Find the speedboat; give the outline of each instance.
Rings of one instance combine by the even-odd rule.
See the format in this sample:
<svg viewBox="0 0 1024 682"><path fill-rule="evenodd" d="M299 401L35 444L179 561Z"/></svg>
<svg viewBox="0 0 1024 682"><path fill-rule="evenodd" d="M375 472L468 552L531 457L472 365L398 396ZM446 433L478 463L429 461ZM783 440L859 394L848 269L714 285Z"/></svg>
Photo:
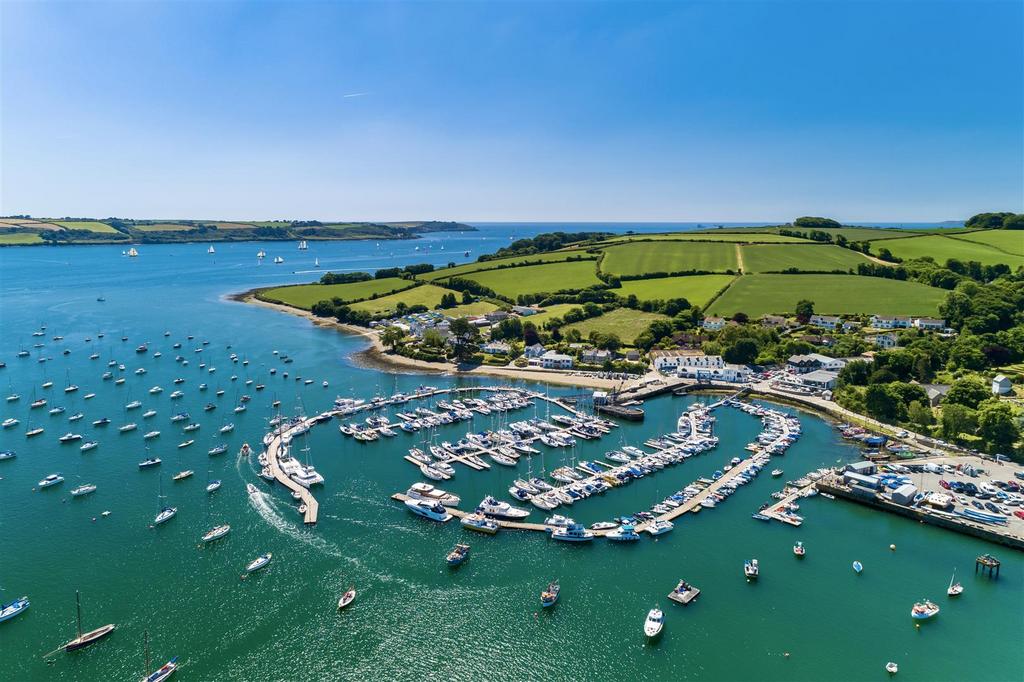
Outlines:
<svg viewBox="0 0 1024 682"><path fill-rule="evenodd" d="M449 567L454 567L460 565L469 557L470 547L468 544L459 543L446 555L446 562Z"/></svg>
<svg viewBox="0 0 1024 682"><path fill-rule="evenodd" d="M258 557L247 565L245 569L246 574L262 569L269 564L272 558L272 553L269 552Z"/></svg>
<svg viewBox="0 0 1024 682"><path fill-rule="evenodd" d="M478 512L466 516L460 521L461 525L468 530L472 530L492 535L497 533L499 529L498 522L488 518L483 514Z"/></svg>
<svg viewBox="0 0 1024 682"><path fill-rule="evenodd" d="M92 422L92 425L95 427L103 426L112 422L109 418L103 417Z"/></svg>
<svg viewBox="0 0 1024 682"><path fill-rule="evenodd" d="M557 603L560 591L560 585L557 579L548 584L546 589L541 592L541 603L543 608L548 608Z"/></svg>
<svg viewBox="0 0 1024 682"><path fill-rule="evenodd" d="M38 482L38 486L40 489L50 487L61 483L65 480L62 475L58 473L54 474L50 474Z"/></svg>
<svg viewBox="0 0 1024 682"><path fill-rule="evenodd" d="M915 603L912 609L911 614L912 618L918 620L928 619L938 614L940 609L937 605L926 599L919 602Z"/></svg>
<svg viewBox="0 0 1024 682"><path fill-rule="evenodd" d="M664 618L663 613L659 608L655 607L650 610L644 624L644 634L649 638L657 637L662 631L664 624Z"/></svg>
<svg viewBox="0 0 1024 682"><path fill-rule="evenodd" d="M252 483L248 483L246 486L247 494L251 497L257 496L260 492L258 488Z"/></svg>
<svg viewBox="0 0 1024 682"><path fill-rule="evenodd" d="M227 444L220 444L208 450L208 456L214 456L224 454L228 449Z"/></svg>
<svg viewBox="0 0 1024 682"><path fill-rule="evenodd" d="M206 487L206 492L211 493L219 489L222 485L222 481L218 479L210 481Z"/></svg>
<svg viewBox="0 0 1024 682"><path fill-rule="evenodd" d="M81 440L82 438L81 434L77 434L70 432L60 437L59 440L62 443L67 443L75 441Z"/></svg>
<svg viewBox="0 0 1024 682"><path fill-rule="evenodd" d="M177 511L177 507L163 507L154 519L154 525L160 525L168 521L176 515Z"/></svg>
<svg viewBox="0 0 1024 682"><path fill-rule="evenodd" d="M415 514L431 520L443 523L450 520L452 516L440 502L431 502L420 500L407 499L404 503L408 510Z"/></svg>
<svg viewBox="0 0 1024 682"><path fill-rule="evenodd" d="M356 590L351 586L340 598L338 602L338 610L342 610L352 604L356 596Z"/></svg>
<svg viewBox="0 0 1024 682"><path fill-rule="evenodd" d="M806 552L805 548L800 540L793 546L793 551L794 555L800 558L804 557Z"/></svg>
<svg viewBox="0 0 1024 682"><path fill-rule="evenodd" d="M227 535L231 531L231 526L225 523L224 525L220 525L213 528L203 535L201 539L204 544L221 538Z"/></svg>
<svg viewBox="0 0 1024 682"><path fill-rule="evenodd" d="M758 579L759 574L759 565L757 559L751 559L744 562L744 573L748 580Z"/></svg>
<svg viewBox="0 0 1024 682"><path fill-rule="evenodd" d="M97 486L93 484L83 484L71 490L71 496L76 497L87 495L93 492L97 489Z"/></svg>
<svg viewBox="0 0 1024 682"><path fill-rule="evenodd" d="M779 476L783 475L784 471L781 469L774 469L771 473L772 478L773 477L779 477Z"/></svg>

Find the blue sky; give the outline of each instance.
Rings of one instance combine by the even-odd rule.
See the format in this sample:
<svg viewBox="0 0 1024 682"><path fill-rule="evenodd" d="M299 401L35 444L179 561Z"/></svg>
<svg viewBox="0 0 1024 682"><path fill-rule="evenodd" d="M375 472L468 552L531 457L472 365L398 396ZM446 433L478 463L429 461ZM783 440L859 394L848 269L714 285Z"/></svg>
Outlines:
<svg viewBox="0 0 1024 682"><path fill-rule="evenodd" d="M1021 49L1022 2L765 2L682 3L272 2L2 3L0 212L84 216L246 218L525 220L776 220L814 213L849 220L923 221L957 219L986 210L1024 210L1024 62Z"/></svg>

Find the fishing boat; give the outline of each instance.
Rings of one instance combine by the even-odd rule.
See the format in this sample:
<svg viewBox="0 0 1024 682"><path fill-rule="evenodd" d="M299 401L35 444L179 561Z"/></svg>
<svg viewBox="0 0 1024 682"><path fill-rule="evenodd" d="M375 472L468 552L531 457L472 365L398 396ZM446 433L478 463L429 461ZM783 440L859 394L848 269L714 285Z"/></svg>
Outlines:
<svg viewBox="0 0 1024 682"><path fill-rule="evenodd" d="M855 560L852 564L852 567L855 572L855 573L860 574L863 570L863 566L861 562Z"/></svg>
<svg viewBox="0 0 1024 682"><path fill-rule="evenodd" d="M558 600L560 592L560 585L557 579L551 582L550 582L546 589L542 591L540 596L542 607L547 608L554 606Z"/></svg>
<svg viewBox="0 0 1024 682"><path fill-rule="evenodd" d="M80 594L76 589L76 611L77 637L63 644L58 650L62 650L68 652L80 649L90 645L110 634L116 629L116 624L108 624L87 632L83 633L82 628Z"/></svg>
<svg viewBox="0 0 1024 682"><path fill-rule="evenodd" d="M664 618L663 613L659 608L655 607L650 610L646 618L644 625L644 635L650 639L657 637L662 631L664 624Z"/></svg>
<svg viewBox="0 0 1024 682"><path fill-rule="evenodd" d="M87 495L93 492L97 489L97 486L93 484L83 484L72 489L70 494L74 497L78 497Z"/></svg>
<svg viewBox="0 0 1024 682"><path fill-rule="evenodd" d="M793 548L793 552L796 557L801 558L805 557L806 550L801 541L798 541Z"/></svg>
<svg viewBox="0 0 1024 682"><path fill-rule="evenodd" d="M911 613L911 617L916 620L921 620L928 619L938 614L940 610L939 606L926 599L914 604Z"/></svg>
<svg viewBox="0 0 1024 682"><path fill-rule="evenodd" d="M498 523L479 512L468 515L462 518L460 522L463 527L470 530L492 535L497 533L499 529Z"/></svg>
<svg viewBox="0 0 1024 682"><path fill-rule="evenodd" d="M700 593L699 589L691 585L684 580L680 579L675 589L667 595L669 599L683 605L687 605L698 597Z"/></svg>
<svg viewBox="0 0 1024 682"><path fill-rule="evenodd" d="M201 539L203 543L208 543L224 537L230 532L231 526L227 524L223 524L215 527L205 533Z"/></svg>
<svg viewBox="0 0 1024 682"><path fill-rule="evenodd" d="M955 569L949 585L947 589L947 595L951 597L960 595L963 591L963 586L959 583L955 581Z"/></svg>
<svg viewBox="0 0 1024 682"><path fill-rule="evenodd" d="M148 630L144 632L145 648L145 665L144 674L140 682L163 682L171 677L177 669L177 657L172 658L157 670L151 672Z"/></svg>
<svg viewBox="0 0 1024 682"><path fill-rule="evenodd" d="M352 604L356 596L356 591L354 587L351 586L339 599L338 604L338 611L342 610Z"/></svg>
<svg viewBox="0 0 1024 682"><path fill-rule="evenodd" d="M30 602L26 595L7 604L0 604L0 623L13 618L21 613L30 606Z"/></svg>
<svg viewBox="0 0 1024 682"><path fill-rule="evenodd" d="M459 543L446 555L446 562L449 567L454 567L460 565L468 558L470 551L470 545L461 543Z"/></svg>
<svg viewBox="0 0 1024 682"><path fill-rule="evenodd" d="M47 476L38 482L38 486L40 489L50 487L64 482L64 477L59 473L55 473Z"/></svg>
<svg viewBox="0 0 1024 682"><path fill-rule="evenodd" d="M248 564L245 569L245 573L248 574L259 570L267 566L270 562L272 558L272 553L269 552L258 557Z"/></svg>
<svg viewBox="0 0 1024 682"><path fill-rule="evenodd" d="M751 559L744 562L744 574L748 580L753 580L759 578L759 565L757 559Z"/></svg>

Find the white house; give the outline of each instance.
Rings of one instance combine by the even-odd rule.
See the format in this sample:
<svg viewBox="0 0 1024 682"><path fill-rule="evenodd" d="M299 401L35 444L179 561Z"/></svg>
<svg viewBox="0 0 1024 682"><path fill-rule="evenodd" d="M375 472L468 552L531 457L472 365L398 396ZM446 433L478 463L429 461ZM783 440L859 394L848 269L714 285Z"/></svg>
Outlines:
<svg viewBox="0 0 1024 682"><path fill-rule="evenodd" d="M552 350L544 353L539 359L542 367L549 369L569 369L573 367L573 358L568 355L558 353Z"/></svg>
<svg viewBox="0 0 1024 682"><path fill-rule="evenodd" d="M786 317L775 315L763 315L760 319L762 326L770 328L785 328L791 326Z"/></svg>
<svg viewBox="0 0 1024 682"><path fill-rule="evenodd" d="M539 358L545 353L545 349L543 345L539 343L535 343L535 344L528 346L524 349L524 354L526 358Z"/></svg>
<svg viewBox="0 0 1024 682"><path fill-rule="evenodd" d="M791 372L802 374L819 370L834 372L840 371L846 364L845 360L831 357L816 353L791 356L787 361L787 367Z"/></svg>
<svg viewBox="0 0 1024 682"><path fill-rule="evenodd" d="M509 353L512 347L506 342L499 340L491 340L481 348L482 352L493 355L504 355Z"/></svg>
<svg viewBox="0 0 1024 682"><path fill-rule="evenodd" d="M944 319L924 318L915 318L912 323L912 326L923 331L942 331L946 326L946 322Z"/></svg>
<svg viewBox="0 0 1024 682"><path fill-rule="evenodd" d="M890 349L896 347L898 342L896 335L891 333L885 333L868 337L868 341L879 348L886 349Z"/></svg>
<svg viewBox="0 0 1024 682"><path fill-rule="evenodd" d="M743 365L726 364L716 367L679 367L678 372L679 377L710 381L719 381L735 383L742 383L750 380L752 373L749 367Z"/></svg>
<svg viewBox="0 0 1024 682"><path fill-rule="evenodd" d="M648 353L655 370L666 373L673 373L683 367L706 368L719 368L725 365L722 357L717 355L709 356L700 351L686 350L653 350Z"/></svg>
<svg viewBox="0 0 1024 682"><path fill-rule="evenodd" d="M1011 389L1011 380L1004 375L1000 374L993 378L991 392L995 395L1005 395L1010 393Z"/></svg>
<svg viewBox="0 0 1024 682"><path fill-rule="evenodd" d="M718 317L705 317L702 322L702 326L704 329L714 331L722 329L726 323L725 319Z"/></svg>
<svg viewBox="0 0 1024 682"><path fill-rule="evenodd" d="M813 326L829 329L834 329L841 323L841 319L836 316L828 316L815 314L811 316L809 323Z"/></svg>
<svg viewBox="0 0 1024 682"><path fill-rule="evenodd" d="M871 318L871 326L878 329L884 329L907 328L911 327L911 321L909 317L902 316L890 317L874 315Z"/></svg>

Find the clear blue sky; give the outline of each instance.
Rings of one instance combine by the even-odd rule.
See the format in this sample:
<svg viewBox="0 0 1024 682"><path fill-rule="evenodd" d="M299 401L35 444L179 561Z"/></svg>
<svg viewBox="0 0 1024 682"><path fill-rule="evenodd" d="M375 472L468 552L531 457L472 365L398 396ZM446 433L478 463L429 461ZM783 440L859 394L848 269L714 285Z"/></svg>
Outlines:
<svg viewBox="0 0 1024 682"><path fill-rule="evenodd" d="M548 3L2 2L2 176L0 212L53 216L523 220L775 220L813 213L848 220L922 221L956 219L987 210L1024 210L1024 2L858 2Z"/></svg>

